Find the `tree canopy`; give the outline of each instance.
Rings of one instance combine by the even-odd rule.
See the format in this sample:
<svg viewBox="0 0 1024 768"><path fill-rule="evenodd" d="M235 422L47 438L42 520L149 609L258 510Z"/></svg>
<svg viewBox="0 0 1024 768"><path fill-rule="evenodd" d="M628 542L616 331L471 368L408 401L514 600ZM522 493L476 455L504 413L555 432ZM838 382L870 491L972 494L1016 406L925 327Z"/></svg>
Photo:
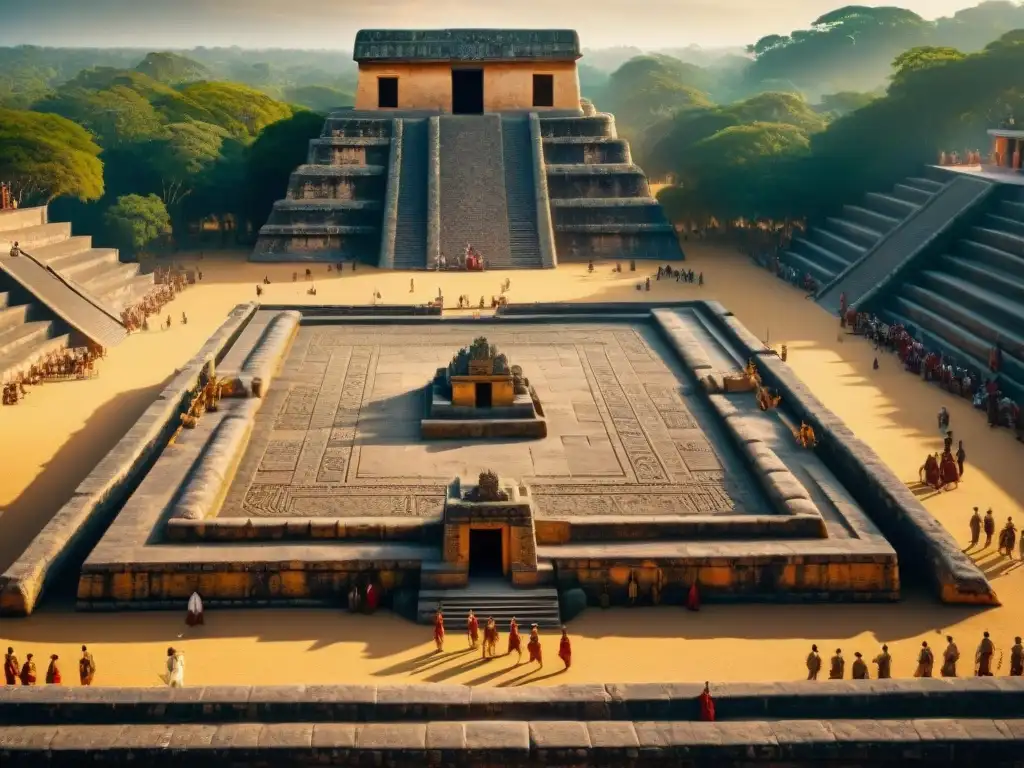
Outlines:
<svg viewBox="0 0 1024 768"><path fill-rule="evenodd" d="M136 65L135 70L159 82L173 84L211 79L213 74L206 66L194 60L179 54L165 51L149 53Z"/></svg>
<svg viewBox="0 0 1024 768"><path fill-rule="evenodd" d="M104 221L115 244L126 254L134 255L170 231L170 219L164 202L154 194L143 196L132 194L119 197L116 202L107 209L104 215Z"/></svg>
<svg viewBox="0 0 1024 768"><path fill-rule="evenodd" d="M15 195L24 204L48 203L59 196L71 196L83 201L99 199L103 193L102 162L97 158L101 151L87 131L80 126L59 116L19 110L0 109L0 177L11 184Z"/></svg>

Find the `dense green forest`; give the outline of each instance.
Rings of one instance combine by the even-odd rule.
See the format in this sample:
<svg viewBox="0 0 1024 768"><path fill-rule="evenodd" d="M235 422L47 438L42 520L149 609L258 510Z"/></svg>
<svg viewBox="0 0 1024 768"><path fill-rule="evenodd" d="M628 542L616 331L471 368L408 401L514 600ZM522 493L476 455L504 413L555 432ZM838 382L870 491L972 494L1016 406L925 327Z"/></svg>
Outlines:
<svg viewBox="0 0 1024 768"><path fill-rule="evenodd" d="M631 140L636 159L654 179L673 182L659 195L673 220L697 223L709 219L797 219L811 217L932 161L940 149L985 148L985 129L1024 111L1024 4L998 0L932 22L899 8L844 7L814 20L807 29L764 37L743 50L686 48L647 52L627 47L586 52L579 71L584 95L617 117L620 134ZM52 202L54 218L72 220L77 230L130 253L150 246L155 239L183 246L213 228L216 243L250 242L284 191L290 171L305 159L308 139L319 134L326 111L351 104L357 71L350 54L338 51L203 49L168 51L51 49L28 46L0 49L0 178L12 183L23 204Z"/></svg>

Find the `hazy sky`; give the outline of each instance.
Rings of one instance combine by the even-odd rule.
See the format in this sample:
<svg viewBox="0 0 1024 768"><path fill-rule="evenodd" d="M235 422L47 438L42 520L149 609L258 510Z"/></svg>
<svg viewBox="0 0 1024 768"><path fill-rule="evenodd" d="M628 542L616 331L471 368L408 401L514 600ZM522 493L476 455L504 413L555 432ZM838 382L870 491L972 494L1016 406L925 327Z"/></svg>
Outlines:
<svg viewBox="0 0 1024 768"><path fill-rule="evenodd" d="M0 0L0 45L35 44L52 46L178 48L217 46L351 49L354 32L363 27L421 28L444 27L553 27L578 29L584 47L634 45L643 48L747 44L764 35L803 28L820 15L850 2L842 0ZM928 18L951 15L956 10L974 4L971 0L892 0L864 5L899 5Z"/></svg>

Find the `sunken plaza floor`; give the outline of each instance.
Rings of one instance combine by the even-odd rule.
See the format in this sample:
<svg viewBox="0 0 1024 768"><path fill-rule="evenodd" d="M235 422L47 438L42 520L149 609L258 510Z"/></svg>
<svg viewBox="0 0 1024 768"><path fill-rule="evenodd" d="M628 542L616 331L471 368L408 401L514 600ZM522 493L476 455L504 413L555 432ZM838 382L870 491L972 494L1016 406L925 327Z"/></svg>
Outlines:
<svg viewBox="0 0 1024 768"><path fill-rule="evenodd" d="M705 601L894 601L900 594L898 558L918 563L945 602L995 603L989 583L897 478L806 390L785 364L715 302L683 302L672 305L521 305L487 318L452 320L411 308L240 306L169 385L10 572L0 595L5 614L29 614L63 561L82 557L77 603L81 609L179 608L194 590L212 605L339 605L353 586L373 582L409 616L419 594L421 620L433 611L435 595L478 594L484 572L520 596L551 601L582 590L588 603L681 602L695 583ZM482 335L523 374L546 422L545 438L421 438L431 378L458 352ZM237 396L224 398L189 430L177 428L199 385L214 370ZM509 502L467 506L461 495L485 470L497 473ZM782 407L762 412L750 388L737 387L748 359L782 398ZM820 444L812 451L800 447L792 434L804 420L814 426Z"/></svg>

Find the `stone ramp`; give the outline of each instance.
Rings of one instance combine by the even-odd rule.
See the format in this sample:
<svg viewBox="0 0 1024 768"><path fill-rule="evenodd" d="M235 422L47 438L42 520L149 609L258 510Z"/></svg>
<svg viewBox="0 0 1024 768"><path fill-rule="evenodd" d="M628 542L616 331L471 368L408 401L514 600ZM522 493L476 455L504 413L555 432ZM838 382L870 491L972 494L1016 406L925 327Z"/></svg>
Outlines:
<svg viewBox="0 0 1024 768"><path fill-rule="evenodd" d="M511 251L503 151L502 120L499 115L467 116L444 116L439 119L440 163L439 208L441 225L440 250L447 258L464 255L467 243L473 245L483 256L486 269L505 269L514 267Z"/></svg>
<svg viewBox="0 0 1024 768"><path fill-rule="evenodd" d="M539 240L537 216L538 212L533 156L534 148L530 132L529 116L502 116L502 137L511 267L519 269L543 267Z"/></svg>
<svg viewBox="0 0 1024 768"><path fill-rule="evenodd" d="M127 337L128 332L113 314L71 282L40 263L28 253L18 257L0 256L0 270L66 324L93 342L105 348L116 346Z"/></svg>
<svg viewBox="0 0 1024 768"><path fill-rule="evenodd" d="M401 143L399 183L393 257L393 267L397 269L424 269L429 267L427 260L427 199L428 119L406 119L401 121Z"/></svg>
<svg viewBox="0 0 1024 768"><path fill-rule="evenodd" d="M950 230L958 218L985 201L996 186L984 180L960 175L942 188L936 190L924 204L878 241L819 291L816 297L818 303L831 311L836 311L840 304L840 295L846 293L847 306L858 306L867 300L934 243L937 237Z"/></svg>

